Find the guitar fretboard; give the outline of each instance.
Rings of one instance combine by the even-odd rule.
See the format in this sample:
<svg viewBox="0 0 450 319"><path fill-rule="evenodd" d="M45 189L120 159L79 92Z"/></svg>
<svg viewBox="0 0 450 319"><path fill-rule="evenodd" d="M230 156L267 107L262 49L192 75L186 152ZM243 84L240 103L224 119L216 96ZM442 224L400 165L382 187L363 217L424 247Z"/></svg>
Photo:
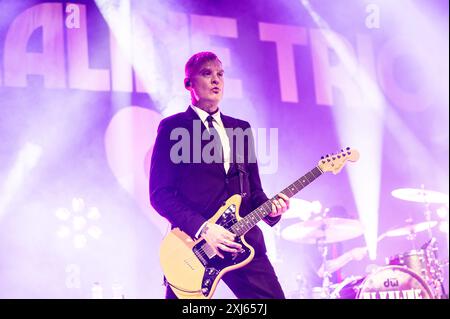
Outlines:
<svg viewBox="0 0 450 319"><path fill-rule="evenodd" d="M231 226L230 229L232 232L238 236L242 236L252 228L260 221L265 217L271 213L272 209L272 200L276 198L275 196L268 200L261 205L239 221ZM322 170L317 166L301 177L284 189L281 192L290 198L300 191L316 179L323 174Z"/></svg>

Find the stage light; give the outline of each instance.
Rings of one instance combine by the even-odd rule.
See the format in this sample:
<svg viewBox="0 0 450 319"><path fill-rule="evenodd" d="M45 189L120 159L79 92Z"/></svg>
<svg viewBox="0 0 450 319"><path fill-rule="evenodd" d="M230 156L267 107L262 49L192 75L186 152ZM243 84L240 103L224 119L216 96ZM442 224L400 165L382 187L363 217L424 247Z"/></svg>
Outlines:
<svg viewBox="0 0 450 319"><path fill-rule="evenodd" d="M88 235L97 241L102 235L102 231L100 227L96 225L92 225L92 222L98 221L101 216L99 209L94 206L87 206L84 199L80 197L74 197L71 201L71 209L63 208L58 208L55 212L55 216L65 224L59 226L56 233L57 237L61 239L65 239L71 237L72 243L75 248L78 249L84 248L88 242Z"/></svg>

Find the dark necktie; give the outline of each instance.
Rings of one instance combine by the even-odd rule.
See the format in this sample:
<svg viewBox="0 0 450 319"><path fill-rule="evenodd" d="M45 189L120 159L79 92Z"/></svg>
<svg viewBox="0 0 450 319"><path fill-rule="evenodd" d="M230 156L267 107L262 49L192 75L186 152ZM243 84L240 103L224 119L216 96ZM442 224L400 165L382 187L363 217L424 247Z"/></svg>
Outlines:
<svg viewBox="0 0 450 319"><path fill-rule="evenodd" d="M220 156L217 157L221 160L218 162L223 164L223 149L219 134L213 125L214 118L213 120L213 118L210 114L207 118L208 126L210 137L212 136L212 140L214 143L214 148L211 154L214 158L216 157L215 150L220 150Z"/></svg>

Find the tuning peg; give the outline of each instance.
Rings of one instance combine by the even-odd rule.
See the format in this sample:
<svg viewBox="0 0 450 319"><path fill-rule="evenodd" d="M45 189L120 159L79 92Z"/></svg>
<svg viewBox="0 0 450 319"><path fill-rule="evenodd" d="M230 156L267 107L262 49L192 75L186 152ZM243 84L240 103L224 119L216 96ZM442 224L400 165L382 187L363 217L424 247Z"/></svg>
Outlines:
<svg viewBox="0 0 450 319"><path fill-rule="evenodd" d="M321 159L324 159L324 156L321 156Z"/></svg>
<svg viewBox="0 0 450 319"><path fill-rule="evenodd" d="M350 147L347 147L346 149L347 151L350 150Z"/></svg>

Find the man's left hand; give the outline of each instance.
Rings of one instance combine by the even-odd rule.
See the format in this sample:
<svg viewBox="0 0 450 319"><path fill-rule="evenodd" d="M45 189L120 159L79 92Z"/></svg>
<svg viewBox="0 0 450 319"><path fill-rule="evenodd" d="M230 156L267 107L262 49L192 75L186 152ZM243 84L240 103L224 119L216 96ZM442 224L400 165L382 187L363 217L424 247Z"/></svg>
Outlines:
<svg viewBox="0 0 450 319"><path fill-rule="evenodd" d="M289 197L282 193L279 193L276 199L272 200L272 212L268 215L271 217L277 217L284 213L289 207Z"/></svg>

